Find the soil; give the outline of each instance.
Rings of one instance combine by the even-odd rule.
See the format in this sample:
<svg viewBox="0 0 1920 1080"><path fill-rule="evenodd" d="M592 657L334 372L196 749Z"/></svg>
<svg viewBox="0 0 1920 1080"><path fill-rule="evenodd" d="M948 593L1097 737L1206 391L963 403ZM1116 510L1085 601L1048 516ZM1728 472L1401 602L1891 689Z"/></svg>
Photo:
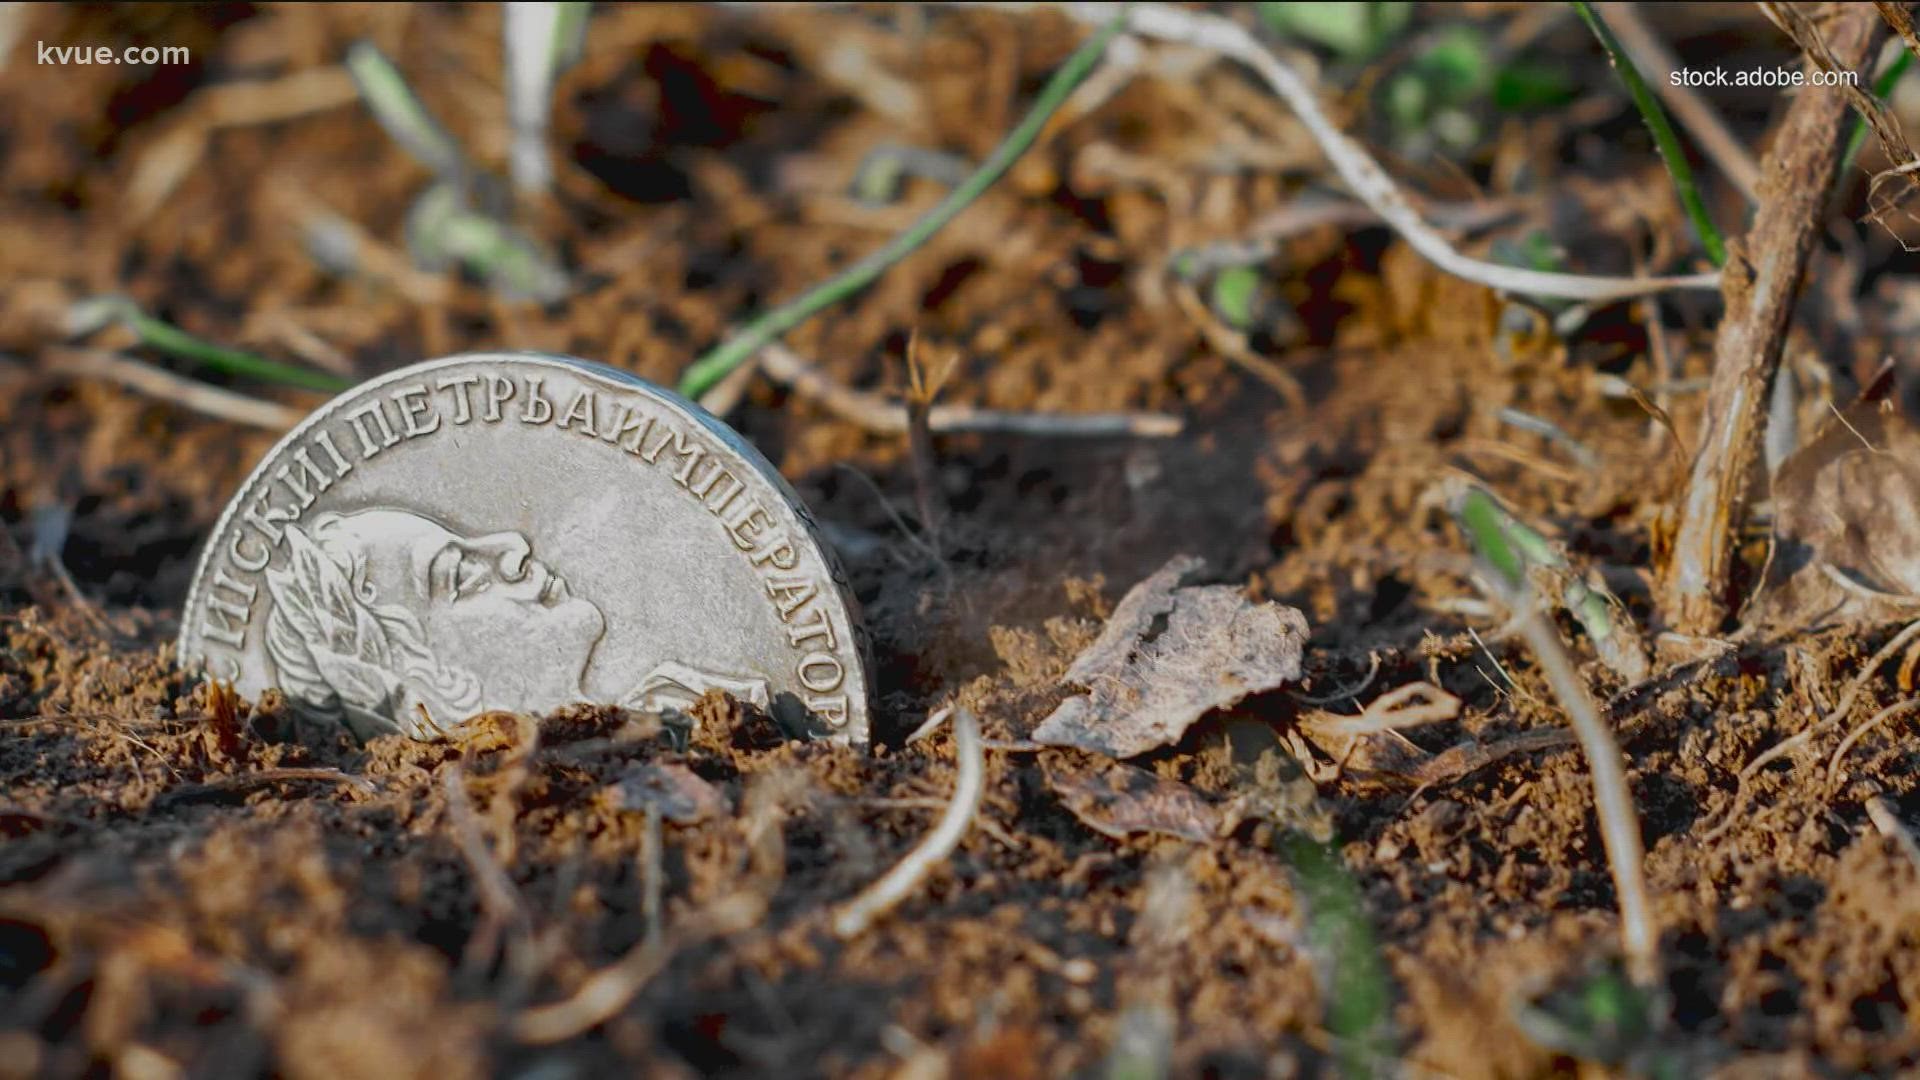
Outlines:
<svg viewBox="0 0 1920 1080"><path fill-rule="evenodd" d="M1268 270L1297 321L1252 343L1301 388L1298 404L1232 359L1176 299L1165 264L1175 250L1238 237L1322 182L1322 166L1285 109L1221 66L1143 81L1051 129L1001 184L872 289L791 333L788 344L846 385L900 394L908 345L955 363L941 400L1031 412L1167 411L1187 424L1167 440L943 435L923 492L905 438L869 432L763 377L730 419L785 472L841 545L875 641L877 744L870 752L784 742L763 716L711 698L684 744L643 716L583 707L533 721L484 716L451 744L296 742L279 701L237 702L179 673L171 646L198 542L274 436L60 370L58 318L74 299L112 291L204 338L362 376L465 348L575 352L667 384L730 324L880 244L943 190L915 179L895 205L867 206L845 194L868 149L892 141L983 157L1079 36L1050 14L633 6L595 12L590 47L557 92L558 192L529 215L586 285L550 308L505 302L470 280L327 273L308 255L302 223L335 214L400 263L404 210L429 179L351 99L278 121L218 126L157 204L138 195L218 83L320 69L362 37L378 41L479 161L505 159L497 11L488 6L207 6L31 10L23 42L189 45L189 66L39 66L17 45L0 85L0 1004L0 1074L373 1076L799 1074L1013 1076L1091 1073L1157 1012L1173 1075L1326 1075L1339 1067L1297 886L1258 828L1215 842L1095 833L1048 786L1079 755L1022 743L1071 688L1060 677L1124 591L1179 553L1206 558L1211 578L1299 608L1312 627L1303 686L1250 698L1139 763L1215 797L1233 794L1222 747L1233 722L1289 731L1312 708L1351 713L1384 691L1426 679L1464 703L1459 719L1406 732L1418 756L1560 726L1552 690L1470 583L1467 548L1431 492L1470 474L1604 575L1642 623L1701 396L1661 392L1672 430L1602 384L1662 382L1644 304L1601 310L1569 341L1484 289L1440 275L1381 228L1322 225L1288 239ZM1667 1020L1656 1041L1697 1071L1746 1076L1897 1072L1920 1064L1920 868L1867 814L1875 796L1920 821L1914 751L1896 722L1859 741L1830 783L1826 762L1843 731L1902 695L1890 671L1870 681L1844 724L1754 776L1750 801L1721 829L1746 761L1824 715L1893 627L1793 630L1755 637L1630 689L1563 623L1627 753L1661 927ZM1392 976L1394 1053L1412 1073L1466 1076L1568 1075L1587 1067L1520 1030L1519 1006L1616 961L1617 905L1577 748L1519 752L1418 788L1349 770L1319 786ZM1585 104L1507 123L1475 169L1393 163L1436 198L1513 197L1595 273L1686 250L1687 231L1631 110ZM992 741L979 823L906 904L851 942L832 935L829 914L904 855L938 818L956 777L953 735L904 738L943 703L971 709ZM692 824L657 823L615 793L638 762L684 767L722 797ZM641 973L610 1018L553 1043L528 1038L524 1018L612 971ZM1822 354L1843 386L1887 340L1814 304L1796 350ZM1706 373L1712 296L1673 297L1657 332L1680 383ZM1766 33L1750 15L1678 25L1674 44L1697 53ZM1757 135L1778 108L1764 95L1723 99L1729 117ZM1573 23L1553 37L1604 87L1605 63ZM1862 226L1851 250L1818 257L1879 266L1892 241ZM1500 420L1504 407L1547 419L1593 456ZM206 379L307 409L320 398L198 371ZM891 97L858 64L907 80ZM1432 17L1507 19L1478 4Z"/></svg>

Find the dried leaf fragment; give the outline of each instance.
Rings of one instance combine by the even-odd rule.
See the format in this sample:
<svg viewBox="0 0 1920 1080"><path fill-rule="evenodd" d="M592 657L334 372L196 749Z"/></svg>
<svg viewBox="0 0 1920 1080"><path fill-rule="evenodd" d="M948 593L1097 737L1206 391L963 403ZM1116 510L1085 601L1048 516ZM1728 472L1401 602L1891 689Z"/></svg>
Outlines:
<svg viewBox="0 0 1920 1080"><path fill-rule="evenodd" d="M1274 603L1250 604L1236 587L1222 585L1181 587L1181 582L1204 567L1203 559L1179 555L1127 593L1094 643L1077 658L1066 674L1067 681L1089 688L1089 693L1065 700L1032 734L1036 742L1083 748L1123 759L1176 741L1201 715L1299 678L1308 625L1300 611Z"/></svg>
<svg viewBox="0 0 1920 1080"><path fill-rule="evenodd" d="M1920 431L1898 414L1871 402L1858 404L1837 415L1816 438L1784 461L1773 479L1774 543L1766 588L1754 606L1758 622L1799 627L1822 621L1875 623L1912 615L1920 603Z"/></svg>
<svg viewBox="0 0 1920 1080"><path fill-rule="evenodd" d="M1091 830L1117 840L1143 833L1166 835L1202 843L1213 841L1221 834L1224 817L1221 809L1199 792L1185 784L1162 778L1139 767L1113 762L1080 771L1048 771L1046 780L1063 805Z"/></svg>
<svg viewBox="0 0 1920 1080"><path fill-rule="evenodd" d="M665 821L684 826L694 825L727 814L730 808L726 796L682 764L640 762L628 768L620 778L606 788L604 796L613 808L631 811L655 810Z"/></svg>

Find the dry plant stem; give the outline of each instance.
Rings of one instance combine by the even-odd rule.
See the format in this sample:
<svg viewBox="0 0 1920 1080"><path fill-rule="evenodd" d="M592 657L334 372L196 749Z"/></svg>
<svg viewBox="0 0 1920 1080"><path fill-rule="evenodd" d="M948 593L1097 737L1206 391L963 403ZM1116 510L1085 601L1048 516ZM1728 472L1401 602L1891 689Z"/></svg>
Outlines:
<svg viewBox="0 0 1920 1080"><path fill-rule="evenodd" d="M923 365L915 337L909 340L907 360L911 382L906 405L908 416L908 451L922 531L937 563L943 563L941 536L942 517L930 414L942 383L951 372L957 354L951 355L939 376L930 378Z"/></svg>
<svg viewBox="0 0 1920 1080"><path fill-rule="evenodd" d="M928 409L927 422L933 433L980 432L1059 437L1165 437L1179 434L1184 429L1181 418L1163 413L1121 413L1058 415L997 411L956 404L941 404ZM879 434L898 435L909 432L910 422L908 408L875 395L846 387L777 341L764 346L757 355L762 369L772 378L820 404L842 418Z"/></svg>
<svg viewBox="0 0 1920 1080"><path fill-rule="evenodd" d="M1161 3L1139 3L1127 12L1127 30L1145 38L1191 45L1217 53L1249 67L1296 113L1348 187L1423 256L1450 274L1497 289L1528 295L1590 301L1607 301L1675 288L1716 288L1721 275L1712 273L1679 277L1632 279L1544 272L1497 265L1465 255L1422 218L1396 183L1359 144L1344 134L1326 114L1311 86L1241 26L1226 18ZM1111 6L1097 3L1065 4L1070 14L1083 21L1104 24L1113 18Z"/></svg>
<svg viewBox="0 0 1920 1080"><path fill-rule="evenodd" d="M1658 930L1645 883L1640 831L1625 774L1624 759L1612 731L1598 713L1588 689L1570 661L1558 633L1537 608L1522 618L1519 629L1568 715L1589 763L1601 833L1615 884L1621 916L1623 947L1631 977L1642 986L1659 985Z"/></svg>
<svg viewBox="0 0 1920 1080"><path fill-rule="evenodd" d="M1883 183L1900 176L1907 176L1910 184L1920 183L1913 175L1920 165L1895 116L1877 94L1862 89L1857 79L1838 86L1876 137L1892 166L1875 175L1868 185L1869 220L1877 220L1898 201L1885 199L1878 193ZM1792 39L1820 71L1855 73L1860 64L1838 58L1822 34L1797 4L1761 3L1762 12ZM1904 5L1881 2L1875 5L1884 20L1898 32L1910 50L1915 47L1916 38L1913 25Z"/></svg>
<svg viewBox="0 0 1920 1080"><path fill-rule="evenodd" d="M1875 7L1898 34L1906 48L1916 56L1920 56L1920 35L1916 33L1907 5L1886 0L1875 0Z"/></svg>
<svg viewBox="0 0 1920 1080"><path fill-rule="evenodd" d="M1781 356L1787 327L1807 259L1817 238L1819 218L1840 147L1847 97L1836 89L1808 87L1795 96L1764 160L1758 213L1747 236L1735 245L1721 284L1727 310L1717 340L1700 450L1693 462L1672 554L1662 585L1661 607L1672 629L1701 636L1715 632L1729 610L1728 590L1737 532L1753 468L1760 456L1769 385ZM1879 38L1880 20L1865 5L1843 5L1828 24L1830 49L1843 65L1857 70Z"/></svg>
<svg viewBox="0 0 1920 1080"><path fill-rule="evenodd" d="M954 708L951 720L959 768L953 796L939 822L906 857L834 915L833 932L843 940L859 936L869 925L914 892L934 866L947 859L963 839L977 813L984 790L983 748L976 718L965 708Z"/></svg>
<svg viewBox="0 0 1920 1080"><path fill-rule="evenodd" d="M104 379L159 400L221 420L277 432L291 428L305 414L300 410L227 390L102 350L79 348L56 348L46 351L52 363L48 369L57 374Z"/></svg>
<svg viewBox="0 0 1920 1080"><path fill-rule="evenodd" d="M1641 17L1638 4L1630 2L1601 2L1594 5L1607 19L1618 42L1680 122L1692 134L1706 154L1750 204L1756 202L1760 169L1750 151L1729 130L1715 108L1692 87L1674 83L1669 75L1680 67L1678 60Z"/></svg>

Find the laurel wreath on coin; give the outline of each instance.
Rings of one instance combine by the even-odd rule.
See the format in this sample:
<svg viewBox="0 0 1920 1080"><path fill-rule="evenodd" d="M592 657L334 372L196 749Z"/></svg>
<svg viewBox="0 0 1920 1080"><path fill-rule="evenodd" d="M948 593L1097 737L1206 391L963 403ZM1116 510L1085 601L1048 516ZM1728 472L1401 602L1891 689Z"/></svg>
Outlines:
<svg viewBox="0 0 1920 1080"><path fill-rule="evenodd" d="M440 735L443 727L480 710L480 680L469 670L439 663L430 650L425 629L413 613L398 605L381 603L364 576L363 560L347 547L327 543L336 515L323 515L314 522L312 537L293 524L286 527L287 567L265 572L273 606L266 625L266 648L279 674L279 685L298 713L318 721L345 725L362 739L399 730L418 738Z"/></svg>

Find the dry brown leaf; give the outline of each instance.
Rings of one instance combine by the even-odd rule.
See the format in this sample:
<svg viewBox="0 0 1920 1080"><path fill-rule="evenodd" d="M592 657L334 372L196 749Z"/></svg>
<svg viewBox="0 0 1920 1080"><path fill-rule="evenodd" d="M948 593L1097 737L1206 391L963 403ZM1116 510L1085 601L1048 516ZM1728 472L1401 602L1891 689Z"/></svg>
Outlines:
<svg viewBox="0 0 1920 1080"><path fill-rule="evenodd" d="M1064 806L1091 830L1118 840L1141 832L1165 835L1205 843L1218 838L1225 818L1221 809L1193 788L1130 765L1108 761L1080 771L1047 770L1047 781Z"/></svg>
<svg viewBox="0 0 1920 1080"><path fill-rule="evenodd" d="M1774 546L1765 589L1754 605L1757 620L1766 624L1804 626L1820 622L1878 622L1912 615L1920 605L1920 429L1880 403L1861 403L1836 416L1817 437L1783 462L1774 478Z"/></svg>
<svg viewBox="0 0 1920 1080"><path fill-rule="evenodd" d="M1203 559L1179 555L1131 590L1120 602L1098 639L1070 666L1065 679L1091 691L1063 702L1032 734L1036 742L1081 748L1123 758L1175 742L1199 716L1299 678L1308 628L1300 611L1274 603L1249 604L1238 588L1223 585L1180 587L1181 582L1204 567Z"/></svg>
<svg viewBox="0 0 1920 1080"><path fill-rule="evenodd" d="M717 789L682 765L671 763L643 763L635 763L616 781L605 789L605 796L613 808L632 811L656 810L663 820L679 825L693 825L725 815L730 809L727 798Z"/></svg>

